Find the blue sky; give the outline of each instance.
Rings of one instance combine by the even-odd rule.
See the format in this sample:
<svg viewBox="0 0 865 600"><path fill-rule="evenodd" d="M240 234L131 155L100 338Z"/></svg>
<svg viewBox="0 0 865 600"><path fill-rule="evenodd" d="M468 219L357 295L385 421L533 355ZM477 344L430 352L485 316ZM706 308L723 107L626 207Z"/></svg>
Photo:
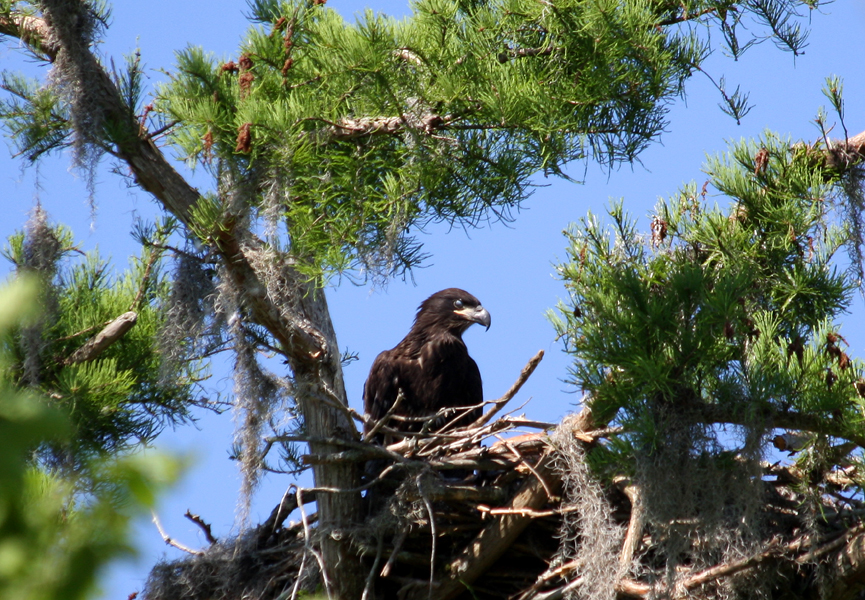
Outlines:
<svg viewBox="0 0 865 600"><path fill-rule="evenodd" d="M469 232L433 226L421 237L431 258L408 282L392 281L383 290L339 281L327 292L340 345L361 357L344 372L351 404L360 409L362 385L376 353L394 346L408 330L418 304L431 293L446 287L461 287L476 295L491 312L493 323L489 332L475 327L465 335L469 349L482 371L486 398L497 398L509 387L527 360L540 348L547 356L515 402L531 401L521 410L534 419L555 421L574 409L580 396L563 381L569 363L544 315L566 292L553 275L553 263L565 256L562 230L588 212L602 213L610 198L621 198L642 229L648 229L650 211L659 198L673 195L682 183L707 179L700 169L706 155L724 151L728 140L757 136L766 128L799 140L814 140L819 134L812 121L819 107L828 103L820 91L826 75L838 75L845 81L846 123L851 135L865 130L865 78L860 41L865 21L865 3L840 0L811 15L812 33L804 55L795 58L774 48L770 41L749 51L738 63L718 54L707 63L709 72L748 92L755 107L739 127L717 107L718 95L708 80L698 74L687 85L687 97L671 106L669 130L640 158L642 163L606 173L594 165L574 165L570 174L587 180L582 186L558 180L537 180L542 185L512 224L493 223ZM0 152L0 184L3 213L0 230L3 239L22 225L37 198L55 221L71 226L86 250L97 247L121 268L136 248L129 235L133 218L156 215L155 203L143 191L131 189L104 164L98 175L95 210L91 212L83 180L69 170L69 156L50 157L37 168L25 168L8 152ZM151 86L165 79L160 70L172 68L174 51L197 44L221 57L236 58L240 38L247 27L242 0L115 2L112 23L100 52L119 63L123 54L140 48ZM195 465L159 505L158 515L169 534L190 547L206 544L199 530L181 516L188 509L210 522L217 537L236 533L234 522L240 481L235 464L227 459L233 431L231 415L202 415L198 426L166 432L156 446L192 455ZM122 600L141 587L150 567L161 556L177 557L179 553L166 546L147 519L137 525L140 558L114 566L104 575L102 599ZM253 523L265 518L291 482L285 477L269 476L258 491L251 515ZM407 3L329 0L328 5L349 18L368 7L398 17L409 13ZM842 329L855 357L865 355L865 321L859 297ZM8 46L0 50L3 66L39 72L39 66L22 60L22 53ZM212 382L213 388L229 393L232 386L227 368L217 365Z"/></svg>

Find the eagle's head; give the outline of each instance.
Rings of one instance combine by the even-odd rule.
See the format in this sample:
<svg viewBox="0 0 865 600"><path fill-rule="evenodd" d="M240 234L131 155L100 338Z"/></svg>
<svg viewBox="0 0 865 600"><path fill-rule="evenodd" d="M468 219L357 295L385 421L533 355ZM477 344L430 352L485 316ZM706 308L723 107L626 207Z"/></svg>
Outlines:
<svg viewBox="0 0 865 600"><path fill-rule="evenodd" d="M442 328L459 336L470 326L475 323L483 325L489 330L491 319L489 312L483 307L478 299L466 291L456 288L448 288L432 295L420 304L415 321L415 327L428 328Z"/></svg>

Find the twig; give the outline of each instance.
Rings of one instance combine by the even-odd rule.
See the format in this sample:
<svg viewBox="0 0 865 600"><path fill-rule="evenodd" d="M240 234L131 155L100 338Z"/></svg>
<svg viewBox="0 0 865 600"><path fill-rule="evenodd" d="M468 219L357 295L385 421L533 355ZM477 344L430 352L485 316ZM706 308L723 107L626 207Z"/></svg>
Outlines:
<svg viewBox="0 0 865 600"><path fill-rule="evenodd" d="M435 470L449 471L447 470L497 471L504 470L513 468L518 463L503 457L481 457L477 458L455 457L451 456L442 459L432 460L427 464Z"/></svg>
<svg viewBox="0 0 865 600"><path fill-rule="evenodd" d="M690 14L685 10L681 15L660 21L655 25L660 26L668 26L688 21L717 11L718 7L712 7Z"/></svg>
<svg viewBox="0 0 865 600"><path fill-rule="evenodd" d="M543 487L549 499L555 498L555 495L545 479L522 455L514 446L497 435L496 437L526 466L538 480Z"/></svg>
<svg viewBox="0 0 865 600"><path fill-rule="evenodd" d="M364 442L368 442L374 438L374 437L389 420L394 414L401 402L406 398L402 388L398 388L398 392L396 398L388 410L382 418L378 420L370 431L363 435L362 440Z"/></svg>
<svg viewBox="0 0 865 600"><path fill-rule="evenodd" d="M269 451L273 444L277 442L296 442L315 443L347 447L368 454L369 458L380 457L387 458L396 462L403 463L411 462L402 455L377 445L362 442L331 437L298 436L296 435L280 435L265 438L266 445L265 452Z"/></svg>
<svg viewBox="0 0 865 600"><path fill-rule="evenodd" d="M389 465L373 480L361 486L354 488L337 488L325 487L303 488L303 493L316 493L353 494L359 493L368 489L369 489L385 478L383 477L399 465Z"/></svg>
<svg viewBox="0 0 865 600"><path fill-rule="evenodd" d="M446 416L452 412L455 412L455 416L453 417L437 430L436 433L443 433L449 431L454 428L456 423L467 416L471 412L483 407L487 403L483 402L479 404L462 407L448 407L447 409L443 409L444 415L442 416ZM475 429L474 424L454 430L457 431L463 430L469 432Z"/></svg>
<svg viewBox="0 0 865 600"><path fill-rule="evenodd" d="M271 535L275 534L278 528L283 524L285 520L297 507L297 496L291 492L293 486L289 486L283 496L280 502L273 510L265 522L259 526L259 545L263 544ZM316 493L304 489L300 499L305 503L309 503L316 500Z"/></svg>
<svg viewBox="0 0 865 600"><path fill-rule="evenodd" d="M339 398L324 384L323 389L328 393L324 394L314 394L315 398L320 400L343 413L346 417L349 425L352 425L352 429L351 434L354 439L358 440L360 437L355 429L354 429L352 421L356 418L357 413L339 401Z"/></svg>
<svg viewBox="0 0 865 600"><path fill-rule="evenodd" d="M582 585L585 577L581 576L570 581L562 587L552 591L538 594L532 597L535 600L560 600L565 597L566 594L574 590Z"/></svg>
<svg viewBox="0 0 865 600"><path fill-rule="evenodd" d="M437 547L437 535L435 517L431 503L427 495L423 489L423 473L419 473L416 479L417 488L429 516L430 521L431 537L430 566L430 570L428 592L428 600L432 600L432 596L435 579L435 559Z"/></svg>
<svg viewBox="0 0 865 600"><path fill-rule="evenodd" d="M152 521L156 526L165 543L192 555L204 555L203 551L192 549L176 541L167 534L161 524L155 512L152 512Z"/></svg>
<svg viewBox="0 0 865 600"><path fill-rule="evenodd" d="M523 427L544 430L550 430L555 428L557 424L548 422L544 422L520 418L503 417L498 421L501 421L516 428Z"/></svg>
<svg viewBox="0 0 865 600"><path fill-rule="evenodd" d="M400 529L399 533L394 541L390 557L379 575L382 577L388 577L398 554L408 536L408 529Z"/></svg>
<svg viewBox="0 0 865 600"><path fill-rule="evenodd" d="M307 557L307 553L302 553L301 561L297 576L296 576L294 584L292 588L291 600L296 600L299 587L301 580L301 576L305 567Z"/></svg>
<svg viewBox="0 0 865 600"><path fill-rule="evenodd" d="M528 508L495 508L479 503L476 507L479 512L493 516L514 515L536 518L540 518L558 515L578 510L576 507L539 511Z"/></svg>
<svg viewBox="0 0 865 600"><path fill-rule="evenodd" d="M331 587L331 583L328 577L323 559L319 552L312 546L308 519L304 507L302 500L302 495L303 491L301 487L296 487L296 500L301 513L301 520L303 524L304 534L304 545L307 551L314 556L318 563L325 588L326 594L328 598L332 598Z"/></svg>
<svg viewBox="0 0 865 600"><path fill-rule="evenodd" d="M170 122L159 128L151 132L148 132L144 137L144 139L153 139L158 136L177 125L180 122L175 120Z"/></svg>
<svg viewBox="0 0 865 600"><path fill-rule="evenodd" d="M140 285L135 297L132 302L128 310L131 311L138 309L143 298L149 282L152 268L156 261L161 257L162 253L153 248L151 248L150 256L141 279Z"/></svg>
<svg viewBox="0 0 865 600"><path fill-rule="evenodd" d="M584 564L584 560L580 559L576 559L563 564L548 570L541 574L533 585L521 593L517 600L539 600L542 598L549 598L552 593L564 590L564 588L559 588L550 592L539 593L542 587L552 580L558 578L566 579L566 574L575 571Z"/></svg>
<svg viewBox="0 0 865 600"><path fill-rule="evenodd" d="M488 423L497 412L518 393L521 388L534 371L544 356L544 350L539 350L528 362L523 368L517 379L501 398L493 402L493 408L483 415L474 423L469 427L472 428L482 426Z"/></svg>
<svg viewBox="0 0 865 600"><path fill-rule="evenodd" d="M378 538L376 556L368 574L362 595L361 600L368 600L375 580L375 575L383 553L383 535L380 534Z"/></svg>
<svg viewBox="0 0 865 600"><path fill-rule="evenodd" d="M212 534L211 526L203 521L199 515L194 514L188 509L184 515L188 519L200 527L203 531L208 542L212 545L217 543L217 539Z"/></svg>

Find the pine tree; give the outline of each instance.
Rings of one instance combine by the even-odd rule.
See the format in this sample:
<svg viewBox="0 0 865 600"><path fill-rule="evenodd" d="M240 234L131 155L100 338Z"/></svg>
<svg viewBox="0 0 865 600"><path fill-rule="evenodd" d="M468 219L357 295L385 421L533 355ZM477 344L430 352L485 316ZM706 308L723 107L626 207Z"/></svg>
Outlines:
<svg viewBox="0 0 865 600"><path fill-rule="evenodd" d="M10 376L20 364L15 345L6 343L24 329L42 324L40 278L30 274L0 288L0 370L0 543L0 597L27 600L80 599L91 597L100 568L117 557L133 553L128 537L130 520L144 509L152 507L160 489L175 479L179 464L175 461L154 455L147 458L97 454L72 442L80 435L91 436L94 431L82 431L81 416L59 407L31 387L23 387ZM48 445L58 448L74 448L78 480L33 462L32 451ZM85 479L89 485L82 489L80 479Z"/></svg>
<svg viewBox="0 0 865 600"><path fill-rule="evenodd" d="M196 383L208 375L200 359L185 357L167 361L153 342L165 319L166 307L171 302L169 284L162 267L167 240L176 225L170 221L138 232L146 242L140 257L132 257L130 269L114 277L109 266L96 252L82 253L73 242L73 233L61 226L52 226L41 206L36 207L24 230L12 236L2 254L13 264L17 277L35 277L40 283L39 305L42 311L35 323L7 331L3 343L9 359L2 376L8 381L47 397L72 420L73 433L63 445L43 447L38 453L43 464L75 476L87 461L102 456L122 454L149 444L165 426L190 422L193 406L219 409L219 402L208 403Z"/></svg>
<svg viewBox="0 0 865 600"><path fill-rule="evenodd" d="M840 161L821 144L807 145L767 134L758 141L736 143L727 154L710 159L705 169L709 180L700 188L694 183L656 207L651 233L640 233L619 202L610 208L608 225L591 214L569 230L569 259L558 268L571 296L553 319L575 361L571 377L586 393L595 424L613 423L617 429L585 455L595 478L629 488L631 513L627 539L617 527L596 527L623 558L607 556L607 571L587 574L587 587L633 595L698 593L700 597L773 597L784 590L793 597L853 597L859 593L857 562L862 530L856 512L860 495L865 387L862 361L851 357L837 321L861 286L860 264L838 254L847 244L855 255L859 242L851 232L863 218L848 211L862 199L862 135L853 155L836 146ZM570 559L590 564L605 560L596 544L575 543L581 526L572 524L561 552ZM796 458L769 463L772 445ZM707 197L717 191L725 198L713 207ZM576 503L585 492L575 485L570 490ZM609 580L609 569L619 573L619 581Z"/></svg>

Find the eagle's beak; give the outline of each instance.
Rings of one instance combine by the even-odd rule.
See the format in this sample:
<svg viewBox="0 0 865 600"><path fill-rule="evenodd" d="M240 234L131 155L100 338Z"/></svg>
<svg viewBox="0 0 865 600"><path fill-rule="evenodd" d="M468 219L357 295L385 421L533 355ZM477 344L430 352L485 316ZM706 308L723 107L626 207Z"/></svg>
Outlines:
<svg viewBox="0 0 865 600"><path fill-rule="evenodd" d="M491 317L488 311L480 305L469 311L465 311L469 314L464 315L472 322L484 325L487 331L490 327L491 323Z"/></svg>

